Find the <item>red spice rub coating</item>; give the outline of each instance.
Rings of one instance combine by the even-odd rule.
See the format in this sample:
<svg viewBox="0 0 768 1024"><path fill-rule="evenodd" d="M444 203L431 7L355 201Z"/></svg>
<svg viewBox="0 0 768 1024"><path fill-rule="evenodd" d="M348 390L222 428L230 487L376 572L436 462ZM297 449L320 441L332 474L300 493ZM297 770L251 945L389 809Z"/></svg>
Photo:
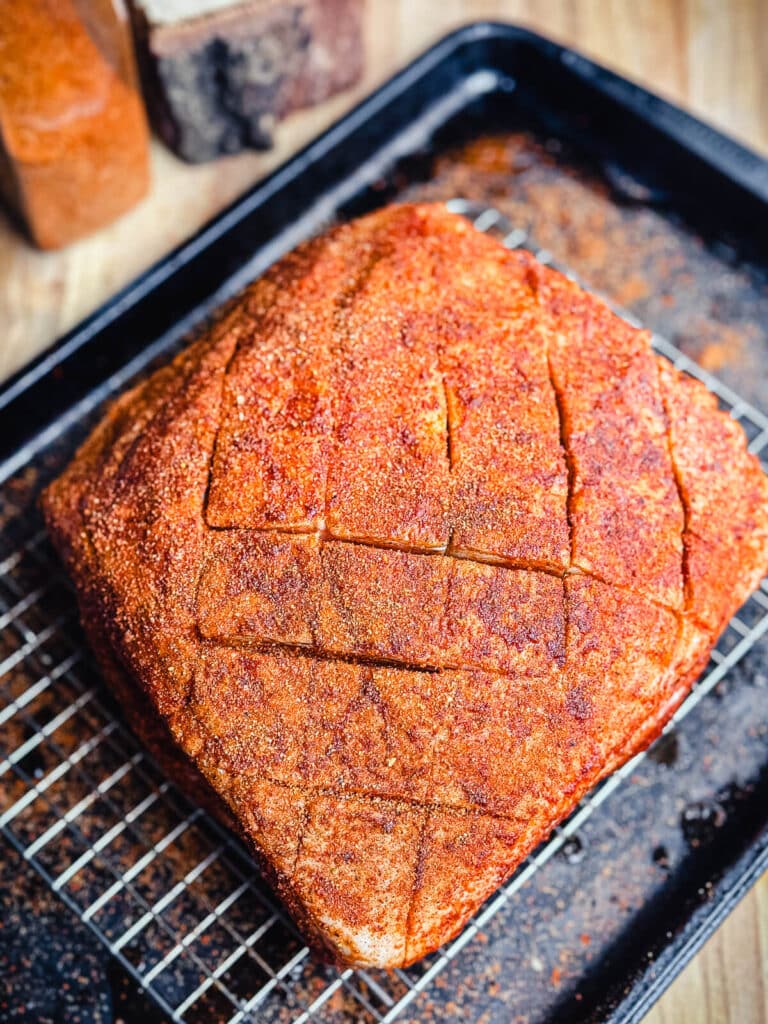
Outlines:
<svg viewBox="0 0 768 1024"><path fill-rule="evenodd" d="M447 940L597 781L655 738L702 668L721 629L768 568L768 485L741 432L704 390L652 354L646 335L627 326L596 300L524 254L508 252L441 206L389 207L307 244L272 268L209 335L116 404L42 502L50 531L77 585L84 623L109 680L138 732L184 786L243 834L312 944L340 963L392 966L410 963Z"/></svg>

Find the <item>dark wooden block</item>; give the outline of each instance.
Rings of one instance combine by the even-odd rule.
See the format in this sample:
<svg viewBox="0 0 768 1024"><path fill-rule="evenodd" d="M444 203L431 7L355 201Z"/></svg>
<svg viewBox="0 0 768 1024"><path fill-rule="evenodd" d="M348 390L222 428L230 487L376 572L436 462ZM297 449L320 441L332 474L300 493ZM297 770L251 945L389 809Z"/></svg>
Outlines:
<svg viewBox="0 0 768 1024"><path fill-rule="evenodd" d="M132 0L132 14L146 97L154 127L171 149L187 161L198 162L246 148L269 148L275 122L295 109L314 105L357 82L363 70L362 16L364 0L240 0L177 0L172 5L155 0Z"/></svg>

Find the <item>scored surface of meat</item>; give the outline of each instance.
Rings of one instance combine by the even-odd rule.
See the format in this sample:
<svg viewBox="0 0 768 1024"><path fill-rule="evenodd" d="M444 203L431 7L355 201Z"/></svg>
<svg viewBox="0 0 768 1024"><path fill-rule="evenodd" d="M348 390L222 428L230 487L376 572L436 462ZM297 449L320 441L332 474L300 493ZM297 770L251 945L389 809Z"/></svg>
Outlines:
<svg viewBox="0 0 768 1024"><path fill-rule="evenodd" d="M438 205L389 207L307 243L275 265L207 335L143 384L119 399L42 502L50 531L76 583L86 632L131 724L182 786L242 833L311 943L337 962L394 966L410 963L446 941L598 780L652 740L689 690L726 623L768 569L768 485L740 430L703 387L652 353L648 339L568 280L521 252L511 252Z"/></svg>

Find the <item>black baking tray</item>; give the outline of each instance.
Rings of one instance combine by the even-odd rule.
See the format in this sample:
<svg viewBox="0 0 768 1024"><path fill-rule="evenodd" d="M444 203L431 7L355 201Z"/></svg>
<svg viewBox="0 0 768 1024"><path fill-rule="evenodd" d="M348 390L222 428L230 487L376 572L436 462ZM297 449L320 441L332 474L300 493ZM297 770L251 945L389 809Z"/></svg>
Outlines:
<svg viewBox="0 0 768 1024"><path fill-rule="evenodd" d="M440 197L435 166L441 155L489 132L534 138L543 162L537 195L555 173L580 182L618 210L628 252L642 233L667 232L689 261L673 280L699 297L711 275L723 298L723 322L752 323L768 308L768 165L762 158L660 99L568 49L515 26L483 23L467 26L440 42L175 251L154 266L4 385L0 393L0 482L56 440L71 451L108 397L174 347L218 306L287 249L329 223L400 195ZM550 888L532 883L519 894L514 917L500 915L448 969L446 985L412 1004L409 1020L446 1017L452 1000L467 1019L554 1021L637 1021L768 865L768 719L764 644L757 644L713 694L706 698L627 782L630 791L587 822L580 845L555 866ZM765 335L746 330L751 372L725 361L718 367L735 386L743 383L753 404L768 406L768 387L753 368L767 365ZM685 329L640 290L635 307L656 328L677 331L685 349ZM510 196L519 187L510 176Z"/></svg>

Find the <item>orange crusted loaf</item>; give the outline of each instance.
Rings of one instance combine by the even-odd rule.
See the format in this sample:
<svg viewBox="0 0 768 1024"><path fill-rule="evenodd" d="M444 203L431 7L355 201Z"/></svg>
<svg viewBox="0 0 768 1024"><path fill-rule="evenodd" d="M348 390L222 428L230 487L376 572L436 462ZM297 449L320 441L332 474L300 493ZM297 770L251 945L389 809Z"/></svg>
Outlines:
<svg viewBox="0 0 768 1024"><path fill-rule="evenodd" d="M522 252L511 252L438 205L389 207L309 242L276 264L204 338L116 403L42 501L50 533L77 585L84 627L131 724L181 785L242 834L313 946L339 963L393 966L408 964L445 942L595 783L654 738L690 688L726 623L768 569L768 485L740 430L703 387L651 352L648 335L631 327L577 286Z"/></svg>

